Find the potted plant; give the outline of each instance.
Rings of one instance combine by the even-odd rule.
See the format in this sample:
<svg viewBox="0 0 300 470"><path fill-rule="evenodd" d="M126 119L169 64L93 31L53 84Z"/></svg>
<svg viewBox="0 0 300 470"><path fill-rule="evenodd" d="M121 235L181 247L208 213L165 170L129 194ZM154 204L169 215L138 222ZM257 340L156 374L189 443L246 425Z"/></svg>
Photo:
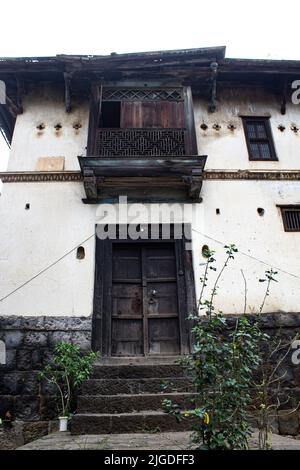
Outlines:
<svg viewBox="0 0 300 470"><path fill-rule="evenodd" d="M88 379L92 372L93 365L98 353L90 352L86 354L82 354L80 350L80 346L72 343L60 342L55 345L54 352L53 363L46 366L38 375L40 380L45 380L56 387L59 395L61 412L59 418L59 431L67 431L67 426L72 410L74 395L77 388L81 385L84 380Z"/></svg>

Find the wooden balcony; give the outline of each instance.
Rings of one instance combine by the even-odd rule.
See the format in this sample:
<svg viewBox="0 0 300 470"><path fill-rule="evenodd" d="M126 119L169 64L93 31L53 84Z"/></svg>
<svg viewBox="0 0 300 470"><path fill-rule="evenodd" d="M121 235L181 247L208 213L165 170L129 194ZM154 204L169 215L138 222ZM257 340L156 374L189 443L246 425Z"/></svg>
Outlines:
<svg viewBox="0 0 300 470"><path fill-rule="evenodd" d="M183 156L179 157L173 156L154 156L148 157L144 155L127 157L123 155L121 158L116 156L108 157L91 156L85 157L78 157L83 177L86 196L84 203L117 202L120 195L127 196L129 202L201 202L200 195L206 156Z"/></svg>

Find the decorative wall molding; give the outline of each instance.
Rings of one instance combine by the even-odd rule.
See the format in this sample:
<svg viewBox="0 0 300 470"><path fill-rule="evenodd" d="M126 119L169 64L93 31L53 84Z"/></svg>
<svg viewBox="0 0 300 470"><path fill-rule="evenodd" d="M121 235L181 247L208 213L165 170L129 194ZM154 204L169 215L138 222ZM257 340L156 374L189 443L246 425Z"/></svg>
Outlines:
<svg viewBox="0 0 300 470"><path fill-rule="evenodd" d="M300 181L300 169L298 170L247 170L208 170L203 172L202 178L205 180L268 180L272 181L277 180ZM27 171L29 172L0 172L0 180L4 183L10 183L55 182L79 182L83 180L83 178L80 171L43 172Z"/></svg>
<svg viewBox="0 0 300 470"><path fill-rule="evenodd" d="M203 179L206 180L272 180L300 180L300 170L207 170L203 172Z"/></svg>
<svg viewBox="0 0 300 470"><path fill-rule="evenodd" d="M4 172L0 173L0 178L3 183L20 183L45 182L72 182L81 181L82 177L80 171L72 171L50 172L37 172L34 171L30 172Z"/></svg>

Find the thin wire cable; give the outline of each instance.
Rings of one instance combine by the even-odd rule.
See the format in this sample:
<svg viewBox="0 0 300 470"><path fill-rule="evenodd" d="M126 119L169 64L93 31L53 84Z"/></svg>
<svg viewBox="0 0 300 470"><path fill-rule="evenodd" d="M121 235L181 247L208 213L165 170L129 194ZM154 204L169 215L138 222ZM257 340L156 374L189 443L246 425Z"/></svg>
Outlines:
<svg viewBox="0 0 300 470"><path fill-rule="evenodd" d="M239 253L256 261L260 263L273 268L283 273L291 276L296 278L300 280L300 276L297 275L284 270L264 261L259 259L254 256L239 250L238 251ZM209 236L193 228L192 227L192 231L196 232L204 237L209 239L223 246L227 244L226 243Z"/></svg>
<svg viewBox="0 0 300 470"><path fill-rule="evenodd" d="M78 244L58 259L52 263L35 275L6 295L0 299L0 303L6 299L13 294L21 289L39 276L51 268L63 259L74 251L80 246L82 245L95 236L95 234L92 234L92 235L85 239L85 240Z"/></svg>
<svg viewBox="0 0 300 470"><path fill-rule="evenodd" d="M88 241L96 235L92 234L83 241L71 249L58 259L39 272L35 275L6 295L0 299L0 303L6 299L21 289L42 274L54 266L74 251L80 246ZM295 278L300 280L300 277L293 273L284 270L264 261L259 259L254 256L239 250L239 253L260 263L273 268L283 273L291 276ZM227 244L226 243L216 239L201 232L193 228L191 229L200 235L217 243L223 246Z"/></svg>

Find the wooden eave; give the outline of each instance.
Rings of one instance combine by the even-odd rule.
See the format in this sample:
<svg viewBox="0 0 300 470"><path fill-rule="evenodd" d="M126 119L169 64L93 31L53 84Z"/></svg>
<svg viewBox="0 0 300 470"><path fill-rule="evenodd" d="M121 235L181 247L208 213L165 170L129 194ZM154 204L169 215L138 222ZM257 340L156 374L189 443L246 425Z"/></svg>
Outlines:
<svg viewBox="0 0 300 470"><path fill-rule="evenodd" d="M85 203L97 203L105 200L116 202L119 195L129 195L129 201L160 202L175 201L180 194L178 201L193 202L200 202L200 195L203 177L203 171L207 156L159 157L148 158L141 156L139 157L113 157L109 158L97 157L78 157L82 174L86 196Z"/></svg>
<svg viewBox="0 0 300 470"><path fill-rule="evenodd" d="M14 120L17 114L22 113L22 96L27 92L28 88L40 82L47 82L56 84L64 88L66 111L70 112L72 108L72 96L89 96L92 83L122 82L126 81L135 83L154 82L159 83L163 86L173 83L191 86L194 95L202 96L210 101L210 110L214 110L219 90L219 84L223 86L241 86L262 85L277 92L281 95L283 104L287 101L286 95L290 89L290 83L299 77L300 69L300 61L286 60L225 59L225 47L217 47L123 54L97 55L59 55L52 57L38 57L0 58L0 79L6 82L8 101L6 108ZM217 69L213 70L212 65L217 65Z"/></svg>

